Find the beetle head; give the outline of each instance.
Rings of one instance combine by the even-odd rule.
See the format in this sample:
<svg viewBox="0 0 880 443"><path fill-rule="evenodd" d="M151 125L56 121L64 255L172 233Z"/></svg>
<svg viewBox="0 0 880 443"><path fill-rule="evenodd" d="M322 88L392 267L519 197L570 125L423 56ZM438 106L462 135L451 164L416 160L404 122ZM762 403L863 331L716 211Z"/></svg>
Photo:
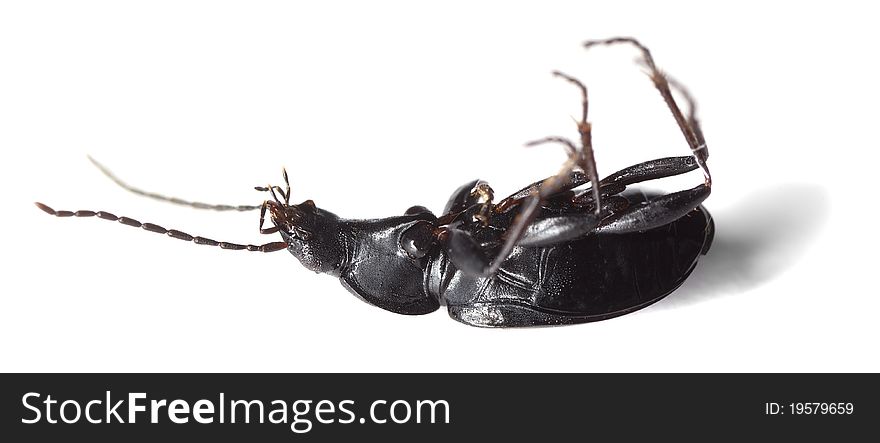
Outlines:
<svg viewBox="0 0 880 443"><path fill-rule="evenodd" d="M339 218L334 214L316 207L312 200L307 200L299 205L277 201L267 201L271 220L284 240L288 245L287 249L308 269L320 273L333 273L339 269L345 256L344 236L339 229Z"/></svg>

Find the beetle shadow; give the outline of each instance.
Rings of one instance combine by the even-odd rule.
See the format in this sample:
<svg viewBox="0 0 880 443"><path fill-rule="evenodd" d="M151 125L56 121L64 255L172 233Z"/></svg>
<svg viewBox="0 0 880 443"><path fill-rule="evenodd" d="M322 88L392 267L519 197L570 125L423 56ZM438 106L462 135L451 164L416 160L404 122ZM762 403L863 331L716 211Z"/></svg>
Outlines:
<svg viewBox="0 0 880 443"><path fill-rule="evenodd" d="M809 184L785 184L774 188L757 191L745 196L741 201L724 210L712 213L716 226L715 238L707 255L701 258L692 274L681 288L658 305L671 308L704 301L717 296L741 293L760 286L778 277L798 261L820 233L828 218L830 210L830 200L826 191L817 185Z"/></svg>

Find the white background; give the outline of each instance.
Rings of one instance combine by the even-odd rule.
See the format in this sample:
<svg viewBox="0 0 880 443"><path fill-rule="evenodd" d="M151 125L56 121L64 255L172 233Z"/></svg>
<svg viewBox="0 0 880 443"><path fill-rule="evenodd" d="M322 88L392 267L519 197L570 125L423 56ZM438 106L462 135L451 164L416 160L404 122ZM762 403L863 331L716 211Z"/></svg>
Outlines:
<svg viewBox="0 0 880 443"><path fill-rule="evenodd" d="M0 141L3 155L2 304L0 311L0 370L19 371L879 371L876 201L878 86L876 12L841 1L819 6L798 2L539 2L533 4L444 2L432 6L377 2L30 2L5 2L0 10ZM652 49L659 65L690 87L699 101L716 186L706 205L718 222L715 244L682 288L651 308L610 321L569 327L508 330L475 329L450 320L444 310L425 316L399 316L359 302L333 278L307 272L286 252L265 255L193 245L95 219L55 219L34 208L36 199L59 209L99 209L234 243L274 241L258 234L256 213L211 213L160 203L126 193L101 175L85 158L90 153L130 183L155 191L206 202L259 204L263 197L251 187L279 182L282 165L290 171L295 201L313 198L318 205L350 219L397 215L416 203L440 212L450 192L474 177L490 181L499 197L556 171L565 156L559 147L522 148L524 142L547 135L576 136L571 118L580 111L576 89L548 74L557 68L583 79L591 89L591 115L600 174L647 159L688 153L679 131L627 46L583 51L581 41L620 35L636 36ZM700 182L699 175L655 184L670 191Z"/></svg>

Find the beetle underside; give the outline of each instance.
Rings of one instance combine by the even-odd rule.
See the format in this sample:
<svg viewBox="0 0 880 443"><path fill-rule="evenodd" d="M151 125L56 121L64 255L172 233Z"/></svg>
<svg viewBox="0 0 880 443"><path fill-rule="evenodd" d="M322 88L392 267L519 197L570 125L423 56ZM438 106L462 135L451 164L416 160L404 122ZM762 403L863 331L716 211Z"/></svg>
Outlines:
<svg viewBox="0 0 880 443"><path fill-rule="evenodd" d="M626 43L637 47L650 77L671 112L690 149L691 156L658 158L626 168L600 180L593 153L592 126L588 120L588 89L574 77L558 72L553 74L575 85L581 92L583 111L577 125L579 143L553 135L527 144L559 143L569 155L557 174L534 183L495 203L490 185L477 179L455 190L439 218L422 206L411 207L404 215L377 220L346 220L315 206L311 200L292 205L287 171L283 173L285 186L259 186L255 188L270 195L261 205L215 205L168 197L132 187L92 160L105 175L127 190L143 196L196 208L223 211L260 211L259 228L262 234L280 234L283 240L256 245L221 242L102 211L57 211L41 203L35 204L46 213L60 217L97 217L202 245L262 252L288 250L308 269L338 276L349 290L371 304L401 314L425 314L446 305L452 318L474 326L529 326L580 323L616 317L650 305L676 289L693 270L700 255L708 251L714 232L714 222L701 204L711 192L712 179L707 165L708 151L690 93L658 70L648 49L630 37L587 42L585 47ZM647 194L631 187L642 182L686 173L699 168L705 180L694 188L667 194ZM690 105L686 114L678 106L671 90L676 88Z"/></svg>

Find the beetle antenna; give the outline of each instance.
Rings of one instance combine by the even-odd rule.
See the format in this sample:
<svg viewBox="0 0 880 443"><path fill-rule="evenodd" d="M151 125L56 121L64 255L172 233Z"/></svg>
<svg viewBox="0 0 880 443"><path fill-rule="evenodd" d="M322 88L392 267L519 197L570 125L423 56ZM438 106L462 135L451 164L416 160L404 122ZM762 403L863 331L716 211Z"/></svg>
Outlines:
<svg viewBox="0 0 880 443"><path fill-rule="evenodd" d="M174 197L170 197L156 193L142 190L128 184L120 179L107 168L92 157L87 155L90 162L102 172L106 176L120 187L128 191L141 196L178 205L201 209L220 211L249 211L259 209L260 205L238 205L212 204L195 201L190 201Z"/></svg>
<svg viewBox="0 0 880 443"><path fill-rule="evenodd" d="M260 245L245 245L227 242L220 242L210 239L198 236L193 236L184 232L172 229L166 229L158 225L151 223L142 223L134 219L127 217L119 217L108 212L102 211L79 210L77 211L55 210L48 206L39 202L34 202L37 207L48 214L58 217L97 217L101 219L112 221L117 221L122 224L133 227L160 234L164 234L173 238L186 241L190 241L198 245L217 246L223 249L236 250L244 250L260 252L273 252L282 250L287 248L287 242L273 242Z"/></svg>
<svg viewBox="0 0 880 443"><path fill-rule="evenodd" d="M669 80L666 75L658 69L648 48L632 37L616 37L611 39L588 41L583 44L586 49L598 45L631 44L640 50L642 54L642 62L650 71L649 75L655 87L660 93L672 114L684 136L703 174L706 185L711 187L711 176L706 161L708 157L708 149L698 122L694 114L695 108L688 92L678 84ZM691 104L690 116L686 118L677 104L670 89L670 83L680 91Z"/></svg>

